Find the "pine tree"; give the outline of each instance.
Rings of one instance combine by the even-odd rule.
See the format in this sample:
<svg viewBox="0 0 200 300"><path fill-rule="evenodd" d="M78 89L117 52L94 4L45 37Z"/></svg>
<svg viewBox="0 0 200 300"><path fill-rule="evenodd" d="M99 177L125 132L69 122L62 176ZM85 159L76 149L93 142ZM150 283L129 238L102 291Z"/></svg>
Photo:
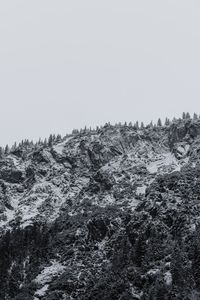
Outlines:
<svg viewBox="0 0 200 300"><path fill-rule="evenodd" d="M73 135L77 134L77 129L73 129L72 132Z"/></svg>
<svg viewBox="0 0 200 300"><path fill-rule="evenodd" d="M43 144L45 148L47 145L47 139L45 138Z"/></svg>
<svg viewBox="0 0 200 300"><path fill-rule="evenodd" d="M11 151L15 151L17 147L17 143L15 142L13 146L12 144Z"/></svg>
<svg viewBox="0 0 200 300"><path fill-rule="evenodd" d="M186 119L190 119L191 118L189 112L187 112L186 115Z"/></svg>
<svg viewBox="0 0 200 300"><path fill-rule="evenodd" d="M192 245L193 252L192 255L192 270L193 276L197 286L200 287L200 224L197 224L196 226L196 230L193 238Z"/></svg>
<svg viewBox="0 0 200 300"><path fill-rule="evenodd" d="M146 251L146 244L145 237L141 235L140 235L136 243L135 247L134 260L137 266L140 267L141 267L141 266L143 262Z"/></svg>
<svg viewBox="0 0 200 300"><path fill-rule="evenodd" d="M165 126L166 126L170 125L170 121L167 117L165 120Z"/></svg>
<svg viewBox="0 0 200 300"><path fill-rule="evenodd" d="M4 151L5 155L8 155L9 151L9 146L7 144Z"/></svg>
<svg viewBox="0 0 200 300"><path fill-rule="evenodd" d="M169 299L168 294L168 290L164 281L163 278L159 277L158 277L156 281L154 286L153 286L151 291L150 289L150 298L147 299L158 300L165 300Z"/></svg>
<svg viewBox="0 0 200 300"><path fill-rule="evenodd" d="M144 129L144 124L145 123L141 122L141 127L140 125L141 129Z"/></svg>
<svg viewBox="0 0 200 300"><path fill-rule="evenodd" d="M162 122L160 118L159 117L157 124L157 126L161 127L162 126Z"/></svg>
<svg viewBox="0 0 200 300"><path fill-rule="evenodd" d="M134 127L136 130L139 129L139 122L137 120L134 125Z"/></svg>
<svg viewBox="0 0 200 300"><path fill-rule="evenodd" d="M180 288L189 289L189 290L193 287L194 283L191 266L191 264L189 260L187 252L186 253L184 244L181 245L176 242L172 256L171 267L171 271L173 284Z"/></svg>
<svg viewBox="0 0 200 300"><path fill-rule="evenodd" d="M151 129L152 127L153 129L153 121L151 121L149 125Z"/></svg>
<svg viewBox="0 0 200 300"><path fill-rule="evenodd" d="M0 147L0 159L4 158L3 157L4 152L2 147Z"/></svg>
<svg viewBox="0 0 200 300"><path fill-rule="evenodd" d="M27 139L24 140L24 145L27 146L29 145L29 140Z"/></svg>
<svg viewBox="0 0 200 300"><path fill-rule="evenodd" d="M56 138L56 142L61 142L62 138L60 134L58 134Z"/></svg>
<svg viewBox="0 0 200 300"><path fill-rule="evenodd" d="M177 120L174 116L172 121L174 122L178 121Z"/></svg>
<svg viewBox="0 0 200 300"><path fill-rule="evenodd" d="M194 112L193 119L196 120L198 119L198 115L195 113Z"/></svg>
<svg viewBox="0 0 200 300"><path fill-rule="evenodd" d="M182 119L186 119L186 113L184 111L182 114Z"/></svg>
<svg viewBox="0 0 200 300"><path fill-rule="evenodd" d="M51 133L48 140L48 145L50 148L53 144L53 135Z"/></svg>

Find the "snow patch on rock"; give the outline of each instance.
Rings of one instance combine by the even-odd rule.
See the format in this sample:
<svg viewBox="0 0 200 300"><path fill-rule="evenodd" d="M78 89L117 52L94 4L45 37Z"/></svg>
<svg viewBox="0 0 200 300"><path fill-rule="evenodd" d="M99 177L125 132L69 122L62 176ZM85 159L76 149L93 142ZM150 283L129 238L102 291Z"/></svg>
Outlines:
<svg viewBox="0 0 200 300"><path fill-rule="evenodd" d="M36 277L35 282L41 284L45 284L51 282L52 278L56 276L57 275L61 275L64 271L66 267L64 266L59 262L55 260L52 260L50 266L44 268L40 274Z"/></svg>
<svg viewBox="0 0 200 300"><path fill-rule="evenodd" d="M144 194L145 194L145 193L147 186L146 185L142 185L144 186L137 187L136 192L137 195Z"/></svg>
<svg viewBox="0 0 200 300"><path fill-rule="evenodd" d="M39 296L40 297L45 295L49 287L49 284L45 284L42 288L38 289L35 293L35 296ZM37 300L39 299L35 297L34 299Z"/></svg>
<svg viewBox="0 0 200 300"><path fill-rule="evenodd" d="M63 142L58 144L54 146L53 145L53 150L59 154L60 155L64 154L63 153L63 149L64 150L66 143L72 138L69 138Z"/></svg>
<svg viewBox="0 0 200 300"><path fill-rule="evenodd" d="M147 165L147 170L148 170L150 174L152 174L156 173L161 170L165 167L170 166L175 170L180 169L180 167L175 157L172 153L168 152L170 153L165 153L160 156L153 161L148 164Z"/></svg>
<svg viewBox="0 0 200 300"><path fill-rule="evenodd" d="M165 281L168 286L172 284L172 275L170 271L167 271L164 276Z"/></svg>

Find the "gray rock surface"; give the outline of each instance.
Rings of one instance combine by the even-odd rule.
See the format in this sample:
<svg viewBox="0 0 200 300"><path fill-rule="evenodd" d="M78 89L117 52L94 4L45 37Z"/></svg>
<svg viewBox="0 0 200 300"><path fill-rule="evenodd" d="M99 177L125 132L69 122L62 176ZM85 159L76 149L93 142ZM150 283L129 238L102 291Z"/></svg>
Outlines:
<svg viewBox="0 0 200 300"><path fill-rule="evenodd" d="M166 126L150 127L137 129L132 126L113 126L107 125L96 131L81 132L64 138L50 145L31 145L11 151L0 160L0 299L54 300L59 299L99 300L164 299L200 299L200 209L200 120L179 119Z"/></svg>

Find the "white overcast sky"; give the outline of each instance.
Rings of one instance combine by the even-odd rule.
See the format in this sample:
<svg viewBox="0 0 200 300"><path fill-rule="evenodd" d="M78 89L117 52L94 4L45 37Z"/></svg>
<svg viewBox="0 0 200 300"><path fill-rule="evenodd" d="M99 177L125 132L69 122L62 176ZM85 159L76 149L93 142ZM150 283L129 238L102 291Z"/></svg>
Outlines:
<svg viewBox="0 0 200 300"><path fill-rule="evenodd" d="M200 0L194 0L122 0L29 0L12 0L6 1L0 0L0 141L1 145L27 138L34 139L43 138L52 133L59 133L64 134L74 128L99 125L108 122L143 120L145 123L158 118L180 116L183 111L196 112L200 113Z"/></svg>

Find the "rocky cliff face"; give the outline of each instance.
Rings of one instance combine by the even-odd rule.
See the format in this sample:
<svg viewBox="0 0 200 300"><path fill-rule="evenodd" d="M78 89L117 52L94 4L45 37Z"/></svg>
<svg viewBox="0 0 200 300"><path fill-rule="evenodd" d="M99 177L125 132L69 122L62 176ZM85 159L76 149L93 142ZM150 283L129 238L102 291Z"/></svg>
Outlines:
<svg viewBox="0 0 200 300"><path fill-rule="evenodd" d="M200 299L200 163L200 120L178 120L167 126L152 127L136 129L131 126L106 126L99 130L73 135L49 147L43 146L16 149L0 159L0 299L37 300L75 299L86 300L176 299Z"/></svg>

